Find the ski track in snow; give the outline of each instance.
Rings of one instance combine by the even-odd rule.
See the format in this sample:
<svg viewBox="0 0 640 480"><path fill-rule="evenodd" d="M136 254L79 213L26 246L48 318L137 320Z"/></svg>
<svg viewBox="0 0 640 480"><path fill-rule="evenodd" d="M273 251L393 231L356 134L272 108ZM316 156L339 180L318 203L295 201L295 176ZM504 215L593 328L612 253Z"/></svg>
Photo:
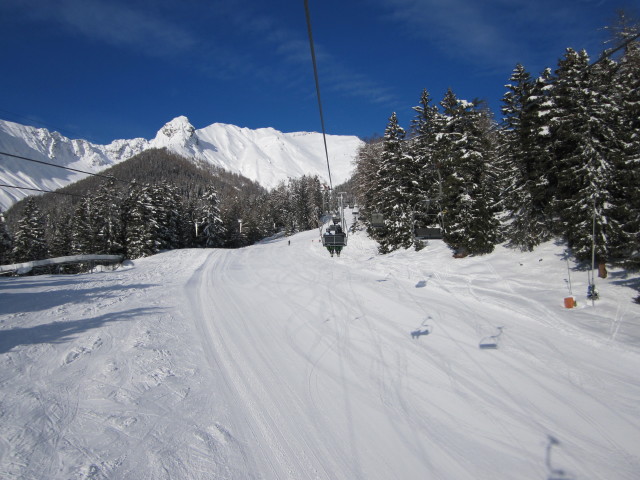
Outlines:
<svg viewBox="0 0 640 480"><path fill-rule="evenodd" d="M353 234L341 258L330 258L311 231L286 239L277 239L239 250L188 250L169 252L133 262L116 271L82 275L0 278L0 478L36 479L412 479L635 479L640 468L639 366L640 308L629 301L634 292L615 285L617 276L601 285L602 299L593 307L580 297L578 309L563 310L567 271L559 247L546 243L535 253L513 253L501 247L491 256L453 260L443 243L434 241L422 252L403 251L380 257L369 239ZM481 350L478 343L497 334L498 349ZM574 269L573 288L587 289L582 274Z"/></svg>

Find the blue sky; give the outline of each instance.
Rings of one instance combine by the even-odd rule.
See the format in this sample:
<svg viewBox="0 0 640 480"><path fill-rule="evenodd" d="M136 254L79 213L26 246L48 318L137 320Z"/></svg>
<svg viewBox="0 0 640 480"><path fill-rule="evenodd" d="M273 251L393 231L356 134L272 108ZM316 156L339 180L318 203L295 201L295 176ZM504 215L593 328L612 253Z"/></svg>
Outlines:
<svg viewBox="0 0 640 480"><path fill-rule="evenodd" d="M3 0L0 4L0 118L57 130L69 137L107 143L118 138L153 137L166 122L179 115L186 115L197 129L218 122L252 128L271 127L284 131L321 131L306 28L303 0ZM498 115L500 100L513 67L520 61L533 75L554 66L566 47L585 48L595 60L608 36L601 28L614 22L617 7L639 16L635 1L611 0L309 0L310 5L327 133L367 137L383 132L391 112L397 112L402 125L407 128L424 87L438 102L450 86L460 99L484 98Z"/></svg>

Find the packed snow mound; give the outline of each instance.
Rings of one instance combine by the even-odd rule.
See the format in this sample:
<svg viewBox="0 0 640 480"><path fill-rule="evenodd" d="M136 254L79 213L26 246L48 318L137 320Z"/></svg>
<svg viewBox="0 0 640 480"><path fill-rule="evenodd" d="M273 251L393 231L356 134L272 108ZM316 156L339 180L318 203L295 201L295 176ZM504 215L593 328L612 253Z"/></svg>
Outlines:
<svg viewBox="0 0 640 480"><path fill-rule="evenodd" d="M284 133L271 128L252 129L217 123L197 130L185 116L179 116L164 125L153 139L115 140L107 145L99 145L83 140L72 140L56 132L0 120L0 151L11 154L88 172L96 173L150 148L165 148L195 161L207 163L244 176L268 188L275 188L280 182L306 175L318 175L323 181L329 183L322 134L309 132ZM0 183L46 190L53 190L84 178L85 174L44 165L0 154ZM355 136L343 136L327 135L327 142L332 171L332 180L335 185L345 182L351 175L357 150L364 143ZM5 209L18 200L34 192L0 187L0 208Z"/></svg>

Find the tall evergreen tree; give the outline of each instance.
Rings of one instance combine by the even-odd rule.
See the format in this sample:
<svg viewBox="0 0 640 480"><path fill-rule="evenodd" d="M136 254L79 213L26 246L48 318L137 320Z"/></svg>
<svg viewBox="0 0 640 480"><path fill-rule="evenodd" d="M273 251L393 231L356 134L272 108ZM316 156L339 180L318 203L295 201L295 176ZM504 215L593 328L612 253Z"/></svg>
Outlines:
<svg viewBox="0 0 640 480"><path fill-rule="evenodd" d="M385 253L401 247L408 248L413 244L413 207L412 202L416 188L415 183L418 175L415 163L409 153L404 142L406 134L404 129L399 124L395 111L389 119L385 132L379 169L377 174L380 188L378 204L374 207L384 215L385 227L379 239L380 251Z"/></svg>
<svg viewBox="0 0 640 480"><path fill-rule="evenodd" d="M442 128L443 118L439 112L437 106L431 104L432 100L428 91L424 88L418 106L412 107L416 114L412 122L411 156L414 160L418 173L414 198L411 200L415 205L417 212L416 220L421 226L440 225L441 203L441 177L440 166L435 149L438 134Z"/></svg>
<svg viewBox="0 0 640 480"><path fill-rule="evenodd" d="M487 128L489 124L486 111L479 108L477 104L458 99L450 89L441 103L445 117L445 122L437 144L443 172L443 206L446 212L444 240L455 252L467 254L483 254L492 252L498 238L498 222L494 206L495 194L490 184L497 180L490 177L495 159L495 152Z"/></svg>
<svg viewBox="0 0 640 480"><path fill-rule="evenodd" d="M613 187L615 157L621 154L615 128L616 107L606 92L610 85L612 66L610 61L601 62L595 67L589 70L589 60L585 51L577 52L568 48L564 57L560 60L552 93L555 108L551 125L552 142L558 179L555 210L560 222L561 229L574 253L579 259L589 259L594 241L593 232L595 223L595 245L598 262L608 261L611 243L619 234L619 227L613 220Z"/></svg>
<svg viewBox="0 0 640 480"><path fill-rule="evenodd" d="M100 186L93 197L94 223L95 246L94 253L101 254L121 254L123 250L123 246L121 242L121 233L122 227L120 207L121 200L115 184L115 180L110 179Z"/></svg>
<svg viewBox="0 0 640 480"><path fill-rule="evenodd" d="M86 254L94 254L96 244L94 222L95 214L93 210L93 202L91 197L87 196L82 198L76 208L70 224L71 233L70 240L71 240L70 247L71 254L75 255Z"/></svg>
<svg viewBox="0 0 640 480"><path fill-rule="evenodd" d="M221 247L224 243L224 238L225 230L221 216L217 192L213 186L208 186L205 190L202 199L201 213L202 235L202 245L209 248L214 247Z"/></svg>
<svg viewBox="0 0 640 480"><path fill-rule="evenodd" d="M369 233L373 235L374 232L370 225L371 213L377 213L376 209L380 204L380 199L381 183L378 176L383 143L379 137L366 141L359 149L356 156L356 163L354 175L356 179L356 195L360 202L360 215L364 218L367 225Z"/></svg>
<svg viewBox="0 0 640 480"><path fill-rule="evenodd" d="M620 222L622 231L618 244L614 245L614 253L619 258L623 258L628 266L636 269L640 268L640 190L638 186L640 182L640 40L628 43L620 60L611 89L614 93L619 109L619 118L617 124L621 146L621 155L616 165L615 187L616 209L613 215ZM614 26L615 40L619 42L625 42L640 32L640 23L634 23L622 12L618 24Z"/></svg>
<svg viewBox="0 0 640 480"><path fill-rule="evenodd" d="M18 227L15 233L12 255L14 262L24 262L44 259L47 257L48 249L45 237L44 220L33 198L31 196L27 201L21 218L18 223Z"/></svg>
<svg viewBox="0 0 640 480"><path fill-rule="evenodd" d="M157 220L156 211L156 207L153 202L152 189L148 184L142 187L134 186L130 189L128 202L129 204L125 209L127 219L126 224L125 237L126 253L127 257L132 259L139 258L155 254L160 250L162 244L160 234L160 227Z"/></svg>
<svg viewBox="0 0 640 480"><path fill-rule="evenodd" d="M503 146L502 150L504 171L508 178L505 190L505 203L508 219L506 234L511 244L523 250L531 251L536 246L550 237L549 222L547 217L550 199L546 193L549 182L547 176L550 160L549 148L546 139L545 110L547 103L545 88L548 83L549 70L545 70L542 76L533 81L522 65L518 64L512 74L503 99Z"/></svg>
<svg viewBox="0 0 640 480"><path fill-rule="evenodd" d="M12 255L11 255L13 244L12 238L7 228L7 227L3 211L0 208L0 265L9 264L11 261Z"/></svg>
<svg viewBox="0 0 640 480"><path fill-rule="evenodd" d="M271 193L269 197L270 201L271 214L273 219L274 229L277 231L283 231L289 228L289 226L293 223L290 219L291 215L290 216L289 194L288 189L283 180Z"/></svg>
<svg viewBox="0 0 640 480"><path fill-rule="evenodd" d="M153 223L155 227L155 237L158 242L158 250L179 248L179 219L181 215L182 203L176 189L167 182L163 181L158 184L149 186L148 190L151 201Z"/></svg>
<svg viewBox="0 0 640 480"><path fill-rule="evenodd" d="M67 256L72 254L71 248L72 240L72 231L71 227L73 215L65 213L61 213L57 218L57 221L53 222L51 228L53 229L49 246L49 252L52 258L58 257Z"/></svg>

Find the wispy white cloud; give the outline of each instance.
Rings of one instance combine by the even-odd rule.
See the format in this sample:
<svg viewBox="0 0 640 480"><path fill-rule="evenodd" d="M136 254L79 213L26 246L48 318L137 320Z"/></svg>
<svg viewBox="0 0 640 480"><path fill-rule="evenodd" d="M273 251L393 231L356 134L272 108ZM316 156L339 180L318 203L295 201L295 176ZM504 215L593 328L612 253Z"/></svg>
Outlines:
<svg viewBox="0 0 640 480"><path fill-rule="evenodd" d="M432 47L454 59L486 69L503 68L517 62L538 61L552 61L559 56L572 39L581 36L576 33L585 29L586 18L593 15L592 11L602 6L602 0L571 0L565 3L554 0L400 0L367 0L384 13L385 17L400 24L414 38L425 40ZM575 48L593 48L597 46L597 40L590 45L580 45Z"/></svg>
<svg viewBox="0 0 640 480"><path fill-rule="evenodd" d="M308 84L307 88L302 87L302 78L308 79L311 71L311 63L310 50L302 8L300 7L301 28L294 31L275 17L252 8L249 4L245 4L245 8L227 12L237 32L246 38L252 38L261 45L256 49L267 48L271 54L267 63L255 60L255 68L263 78L267 78L309 90L312 84ZM349 97L364 99L370 103L389 104L395 100L392 90L342 62L338 56L340 52L331 52L316 37L315 42L315 51L320 71L321 92L335 92Z"/></svg>
<svg viewBox="0 0 640 480"><path fill-rule="evenodd" d="M193 48L197 42L194 36L186 29L164 18L153 14L150 10L137 7L135 3L123 3L112 0L13 0L10 6L35 20L59 25L73 33L80 34L91 39L134 50L151 56L163 56L180 54Z"/></svg>
<svg viewBox="0 0 640 480"><path fill-rule="evenodd" d="M0 1L0 14L4 10L35 22L95 41L153 57L186 58L190 67L214 79L229 81L239 78L251 78L306 95L312 91L310 53L302 4L298 5L299 16L295 24L286 23L292 18L282 18L273 14L268 5L254 0L247 0L241 3L231 0L218 0L173 2L168 0L11 0L7 3ZM371 103L382 104L392 102L394 97L393 91L368 74L345 62L340 52L331 51L320 39L316 39L316 54L320 69L322 93L334 92L347 97L363 99Z"/></svg>
<svg viewBox="0 0 640 480"><path fill-rule="evenodd" d="M411 35L428 41L434 47L454 58L464 59L464 61L482 63L499 61L505 57L512 56L514 50L513 39L506 37L504 26L501 19L495 17L495 11L491 11L491 17L487 18L488 3L500 3L500 1L492 0L482 2L465 0L392 0L373 0L389 12L392 19L402 24ZM512 2L513 6L518 2Z"/></svg>

